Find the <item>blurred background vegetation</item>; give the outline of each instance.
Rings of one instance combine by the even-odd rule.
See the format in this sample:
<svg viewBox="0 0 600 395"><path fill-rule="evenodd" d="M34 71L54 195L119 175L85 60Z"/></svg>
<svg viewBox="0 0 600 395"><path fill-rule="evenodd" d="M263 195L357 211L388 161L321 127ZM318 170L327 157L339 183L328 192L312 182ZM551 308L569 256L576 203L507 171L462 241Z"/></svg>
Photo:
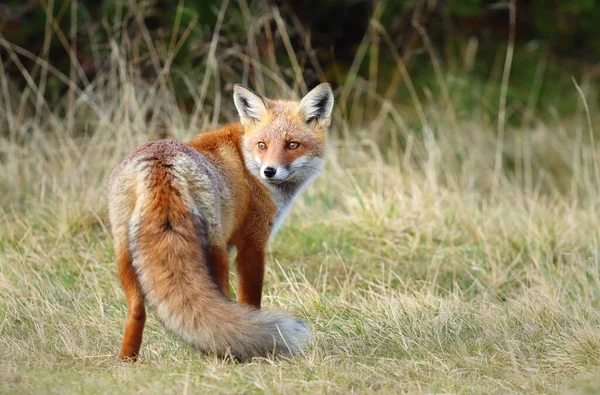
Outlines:
<svg viewBox="0 0 600 395"><path fill-rule="evenodd" d="M36 85L50 107L61 106L73 80L82 91L98 74L111 65L110 58L116 47L126 47L130 64L136 64L140 79L153 83L168 68L167 81L181 108L192 111L196 103L198 85L209 73L225 83L211 90L229 89L232 83L243 82L262 92L269 91L263 75L271 71L284 84L303 92L321 80L327 80L343 92L345 86L364 84L366 93L401 103L409 98L410 86L405 79L409 74L418 96L434 99L452 94L453 110L468 117L472 111L484 111L492 119L497 116L499 99L506 97L506 121L516 125L535 122L536 117L562 116L574 110L579 102L573 79L584 85L592 110L598 106L595 89L600 71L600 0L518 0L514 1L478 0L445 1L435 0L297 0L182 1L156 0L11 0L0 3L0 60L10 88L18 92Z"/></svg>

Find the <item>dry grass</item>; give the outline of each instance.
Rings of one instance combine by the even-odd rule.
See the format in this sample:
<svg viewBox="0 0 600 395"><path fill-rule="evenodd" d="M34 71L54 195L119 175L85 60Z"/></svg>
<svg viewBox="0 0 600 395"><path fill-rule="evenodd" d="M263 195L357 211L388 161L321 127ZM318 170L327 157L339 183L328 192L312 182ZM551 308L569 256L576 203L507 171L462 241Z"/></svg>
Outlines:
<svg viewBox="0 0 600 395"><path fill-rule="evenodd" d="M0 393L238 392L350 392L543 393L600 391L600 296L598 207L600 187L592 129L584 110L567 120L540 121L524 129L506 128L498 178L496 120L460 116L452 110L452 87L440 76L447 94L443 99L419 100L401 106L376 93L376 84L356 78L340 90L327 171L297 203L275 241L268 259L266 304L300 312L314 327L315 341L305 355L292 359L258 360L243 365L200 355L167 333L150 317L140 363L129 365L114 361L125 316L124 296L118 283L106 218L105 191L107 172L138 144L163 135L184 140L219 120L235 119L230 92L213 88L220 85L217 59L207 65L208 82L198 82L197 111L187 116L176 107L168 82L150 85L140 80L115 43L109 69L52 112L39 103L34 80L31 91L16 91L2 73L0 105L0 205ZM283 86L277 72L260 74L271 96L287 95L294 87ZM360 111L366 101L379 112L370 117Z"/></svg>

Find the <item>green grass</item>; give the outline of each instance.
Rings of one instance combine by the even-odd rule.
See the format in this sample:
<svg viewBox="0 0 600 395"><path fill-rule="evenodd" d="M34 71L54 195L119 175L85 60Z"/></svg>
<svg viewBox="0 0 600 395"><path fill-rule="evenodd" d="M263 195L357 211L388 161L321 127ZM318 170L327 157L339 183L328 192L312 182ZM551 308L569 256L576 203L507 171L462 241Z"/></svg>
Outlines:
<svg viewBox="0 0 600 395"><path fill-rule="evenodd" d="M327 171L298 202L275 241L268 259L266 305L299 312L312 324L316 339L305 354L291 359L258 360L244 364L225 362L196 352L162 330L153 317L149 319L140 362L132 365L115 361L125 315L124 297L117 279L111 239L107 229L103 187L107 171L142 137L127 135L119 143L109 126L95 130L93 145L87 137L70 141L80 150L62 153L62 146L51 138L43 149L61 154L60 163L50 156L38 155L34 143L3 164L3 227L1 231L0 302L0 392L56 393L169 392L336 392L381 390L390 392L551 393L582 386L592 392L600 390L595 381L600 363L600 290L596 184L578 182L577 194L526 192L515 177L503 176L496 189L483 182L491 177L493 162L480 145L465 149L461 160L448 147L436 142L437 161L415 157L403 165L379 162L357 143L334 142ZM459 184L437 182L449 172ZM577 172L593 171L584 164ZM448 130L458 139L461 131Z"/></svg>
<svg viewBox="0 0 600 395"><path fill-rule="evenodd" d="M368 83L359 78L354 85L339 90L327 169L296 203L272 245L268 258L264 305L299 313L311 323L315 339L305 353L292 358L257 359L245 364L224 361L198 353L164 331L150 314L139 363L131 364L115 361L125 318L125 300L117 276L105 202L107 173L129 152L143 142L163 136L185 140L217 120L235 120L230 90L217 91L220 62L206 67L211 79L195 93L201 110L193 117L177 108L167 80L152 86L140 79L116 48L106 73L52 111L45 104L33 111L37 92L17 89L1 76L0 111L0 191L0 393L196 393L215 392L336 393L381 391L391 393L597 393L600 389L600 177L594 131L598 119L592 114L588 123L581 101L570 117L531 122L532 126L508 127L499 147L497 121L475 108L472 114L457 113L452 103L466 102L464 87L455 92L450 85L445 99L398 103L367 90ZM282 70L263 74L270 96L286 96L292 88L274 84ZM361 113L365 102L376 114Z"/></svg>

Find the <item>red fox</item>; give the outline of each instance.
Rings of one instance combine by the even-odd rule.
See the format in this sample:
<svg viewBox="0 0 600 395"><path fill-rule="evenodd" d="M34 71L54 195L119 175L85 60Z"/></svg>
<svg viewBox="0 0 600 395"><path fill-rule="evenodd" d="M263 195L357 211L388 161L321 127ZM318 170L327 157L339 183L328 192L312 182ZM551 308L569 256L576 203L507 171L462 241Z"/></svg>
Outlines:
<svg viewBox="0 0 600 395"><path fill-rule="evenodd" d="M232 123L202 134L186 144L172 140L160 140L142 145L113 170L110 176L108 198L109 215L120 278L127 298L127 313L124 336L118 358L134 360L138 358L146 317L146 306L152 309L163 326L200 351L244 359L278 352L290 354L302 350L310 340L310 331L306 322L281 312L260 310L266 248L269 240L276 231L297 194L319 174L323 167L327 133L331 120L334 101L331 85L324 83L311 90L300 102L267 99L240 85L235 85L233 98L241 123ZM239 276L239 304L230 300L228 257L231 247L237 249L236 266Z"/></svg>

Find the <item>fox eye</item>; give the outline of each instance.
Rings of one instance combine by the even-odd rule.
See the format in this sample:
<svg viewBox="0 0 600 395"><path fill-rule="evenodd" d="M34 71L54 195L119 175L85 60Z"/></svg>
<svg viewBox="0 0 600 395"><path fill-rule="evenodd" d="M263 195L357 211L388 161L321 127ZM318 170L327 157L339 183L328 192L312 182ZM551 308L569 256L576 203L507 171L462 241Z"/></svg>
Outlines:
<svg viewBox="0 0 600 395"><path fill-rule="evenodd" d="M299 148L300 144L299 142L291 141L286 144L286 148L289 150L297 150L295 149Z"/></svg>
<svg viewBox="0 0 600 395"><path fill-rule="evenodd" d="M267 148L265 143L261 141L257 144L259 150L265 150Z"/></svg>

